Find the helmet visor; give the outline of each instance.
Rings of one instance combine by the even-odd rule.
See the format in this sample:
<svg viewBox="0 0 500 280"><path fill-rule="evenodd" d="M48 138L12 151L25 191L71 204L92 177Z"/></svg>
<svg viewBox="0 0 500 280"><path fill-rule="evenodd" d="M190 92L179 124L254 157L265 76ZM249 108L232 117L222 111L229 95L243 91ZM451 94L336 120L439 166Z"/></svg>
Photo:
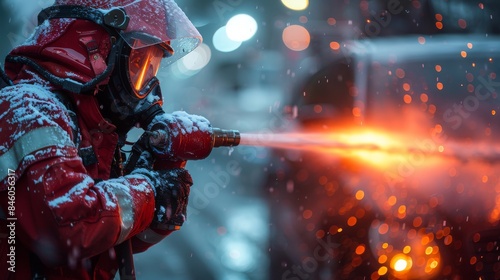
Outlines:
<svg viewBox="0 0 500 280"><path fill-rule="evenodd" d="M201 43L202 39L201 35L184 13L173 0L138 0L122 7L130 19L128 25L125 30L120 31L120 35L132 49L142 48L157 44L168 45L173 49L173 55L163 63L169 64L179 59L193 50ZM137 34L144 34L148 36L141 38L137 38ZM135 43L138 39L142 41L139 45Z"/></svg>
<svg viewBox="0 0 500 280"><path fill-rule="evenodd" d="M161 62L163 57L168 56L169 52L159 47L155 46L148 46L150 47L132 48L129 57L128 67L130 83L135 92L140 92L144 87L157 73L160 67ZM141 44L139 40L133 46L137 46Z"/></svg>

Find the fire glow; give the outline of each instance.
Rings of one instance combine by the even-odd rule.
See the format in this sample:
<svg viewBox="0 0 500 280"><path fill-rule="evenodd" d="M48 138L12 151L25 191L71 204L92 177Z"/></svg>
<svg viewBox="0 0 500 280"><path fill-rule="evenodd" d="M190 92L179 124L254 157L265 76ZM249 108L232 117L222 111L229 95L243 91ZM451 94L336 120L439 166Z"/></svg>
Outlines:
<svg viewBox="0 0 500 280"><path fill-rule="evenodd" d="M447 158L462 160L474 158L478 159L497 160L500 156L500 147L494 147L490 145L480 145L449 141L445 144L439 145L426 138L408 134L402 135L375 129L345 129L334 132L318 133L313 132L297 133L257 134L250 134L242 133L241 138L241 145L261 146L280 149L289 149L306 151L347 158L356 158L374 166L387 167L396 164L403 158L425 156L428 160L426 164L438 163Z"/></svg>
<svg viewBox="0 0 500 280"><path fill-rule="evenodd" d="M242 134L240 145L247 145L262 146L283 149L288 149L308 151L344 157L355 157L363 159L370 163L374 163L382 161L389 162L392 160L389 151L400 151L405 148L399 141L387 134L374 131L363 131L363 132L341 133L343 132L321 133L294 133L272 134Z"/></svg>

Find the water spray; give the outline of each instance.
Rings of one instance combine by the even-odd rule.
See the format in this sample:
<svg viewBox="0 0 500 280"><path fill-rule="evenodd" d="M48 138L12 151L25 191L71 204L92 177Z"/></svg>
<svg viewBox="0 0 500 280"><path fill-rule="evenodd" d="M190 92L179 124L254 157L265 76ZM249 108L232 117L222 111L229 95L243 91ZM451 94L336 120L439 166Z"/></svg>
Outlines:
<svg viewBox="0 0 500 280"><path fill-rule="evenodd" d="M360 157L366 160L374 162L399 158L412 154L417 154L431 157L448 158L465 161L469 160L500 161L500 146L489 143L469 143L458 141L448 140L444 143L437 143L428 138L417 136L391 134L383 131L365 130L367 131L360 131L313 133L299 133L253 134L245 133L241 134L240 145L268 147L278 149L308 151L347 157Z"/></svg>

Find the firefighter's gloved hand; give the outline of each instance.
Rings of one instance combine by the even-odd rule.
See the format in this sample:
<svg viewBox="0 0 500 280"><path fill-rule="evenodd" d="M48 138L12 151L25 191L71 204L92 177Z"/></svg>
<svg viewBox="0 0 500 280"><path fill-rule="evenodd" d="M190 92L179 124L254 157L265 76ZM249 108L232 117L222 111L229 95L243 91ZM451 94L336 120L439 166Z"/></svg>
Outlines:
<svg viewBox="0 0 500 280"><path fill-rule="evenodd" d="M135 165L135 168L136 170L141 169L153 170L153 165L155 160L153 156L149 151L145 150L141 152L141 154Z"/></svg>
<svg viewBox="0 0 500 280"><path fill-rule="evenodd" d="M136 168L131 174L142 174L149 178L153 185L155 193L155 212L151 226L153 229L166 230L179 230L186 219L186 215L188 200L190 189L193 183L192 178L188 171L183 168L174 168L162 170L153 170L154 158L148 151L143 151L137 162Z"/></svg>
<svg viewBox="0 0 500 280"><path fill-rule="evenodd" d="M188 199L191 187L193 183L191 176L185 168L175 168L173 169L157 171L159 175L160 185L156 187L156 195L155 200L156 206L155 215L151 227L162 230L178 230L186 220Z"/></svg>

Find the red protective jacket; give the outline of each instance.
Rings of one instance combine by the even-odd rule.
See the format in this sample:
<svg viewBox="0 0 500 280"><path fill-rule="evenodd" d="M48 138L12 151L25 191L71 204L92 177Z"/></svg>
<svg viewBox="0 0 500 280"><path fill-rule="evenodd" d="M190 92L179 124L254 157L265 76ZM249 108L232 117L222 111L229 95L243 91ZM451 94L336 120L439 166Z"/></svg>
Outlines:
<svg viewBox="0 0 500 280"><path fill-rule="evenodd" d="M0 220L0 279L31 279L35 267L39 267L48 279L112 279L118 268L115 246L126 240L132 240L134 253L143 251L170 233L154 231L148 227L154 214L154 193L150 180L144 176L135 173L114 179L109 179L112 162L118 139L113 125L104 120L93 96L72 96L73 101L77 109L78 123L74 124L65 106L57 100L52 92L35 79L0 90L0 207L5 217ZM85 167L77 151L92 149L97 157L97 162ZM79 134L75 135L73 126L78 126Z"/></svg>

